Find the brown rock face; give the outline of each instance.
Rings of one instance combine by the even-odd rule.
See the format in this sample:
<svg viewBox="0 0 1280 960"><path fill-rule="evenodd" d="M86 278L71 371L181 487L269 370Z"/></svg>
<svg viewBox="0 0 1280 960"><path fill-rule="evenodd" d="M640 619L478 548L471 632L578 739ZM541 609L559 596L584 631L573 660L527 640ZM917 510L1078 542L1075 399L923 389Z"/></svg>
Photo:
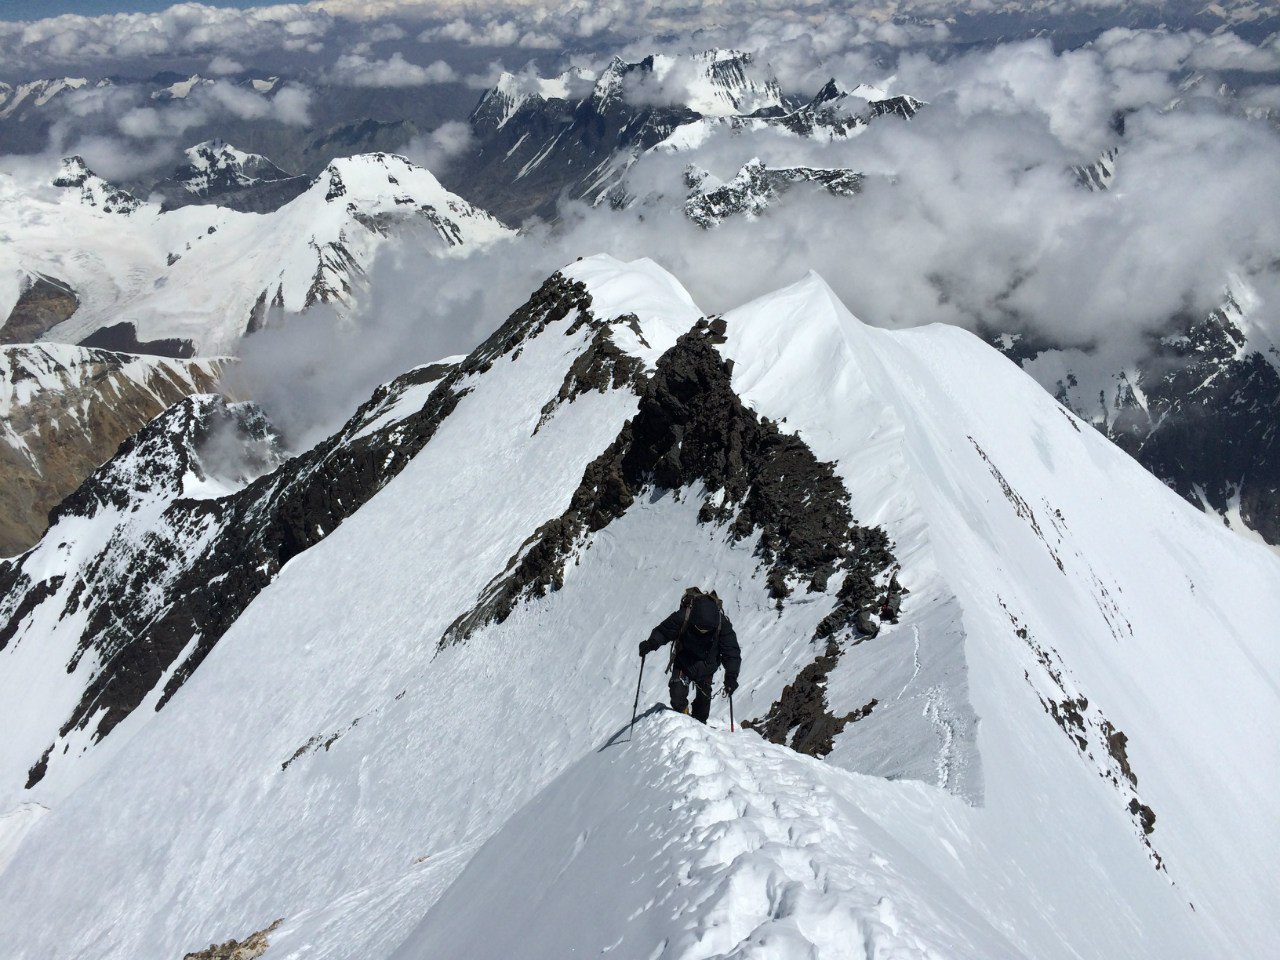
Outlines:
<svg viewBox="0 0 1280 960"><path fill-rule="evenodd" d="M187 953L183 960L254 960L264 954L269 946L268 934L275 931L283 921L282 917L269 926L252 934L243 941L233 939L221 944L213 944L206 950Z"/></svg>
<svg viewBox="0 0 1280 960"><path fill-rule="evenodd" d="M38 275L23 292L7 319L0 326L0 344L32 343L47 331L70 317L79 306L79 301L73 290L62 281Z"/></svg>
<svg viewBox="0 0 1280 960"><path fill-rule="evenodd" d="M46 530L49 510L75 489L95 469L113 455L120 443L167 407L189 395L213 390L225 361L215 359L188 361L154 357L141 357L50 343L0 347L0 556L15 556L32 546Z"/></svg>

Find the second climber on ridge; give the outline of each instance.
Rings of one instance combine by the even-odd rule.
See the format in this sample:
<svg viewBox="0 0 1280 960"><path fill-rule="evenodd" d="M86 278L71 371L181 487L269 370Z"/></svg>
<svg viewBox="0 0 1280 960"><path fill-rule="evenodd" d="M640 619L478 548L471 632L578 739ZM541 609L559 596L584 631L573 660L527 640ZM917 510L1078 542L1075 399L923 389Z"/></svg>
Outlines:
<svg viewBox="0 0 1280 960"><path fill-rule="evenodd" d="M662 621L638 647L642 658L668 643L673 644L668 667L671 674L669 685L672 708L679 712L689 712L689 683L693 684L695 691L691 716L706 724L710 709L713 676L720 666L724 666L724 688L730 696L737 687L741 661L740 648L732 625L715 593L706 594L695 587L685 591L678 609Z"/></svg>

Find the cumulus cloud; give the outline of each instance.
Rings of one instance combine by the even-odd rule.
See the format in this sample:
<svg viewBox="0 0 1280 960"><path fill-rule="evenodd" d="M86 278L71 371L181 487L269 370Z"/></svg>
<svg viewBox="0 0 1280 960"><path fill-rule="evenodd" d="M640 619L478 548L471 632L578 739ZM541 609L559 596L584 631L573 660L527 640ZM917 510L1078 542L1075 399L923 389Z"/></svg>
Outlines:
<svg viewBox="0 0 1280 960"><path fill-rule="evenodd" d="M110 14L91 17L71 14L36 21L0 23L0 59L11 68L45 69L62 64L73 64L99 60L128 60L159 56L202 55L246 56L263 50L315 48L334 27L334 18L319 7L295 3L241 10L184 2L158 13Z"/></svg>
<svg viewBox="0 0 1280 960"><path fill-rule="evenodd" d="M882 117L851 141L819 144L771 132L718 132L694 155L649 155L633 169L632 188L638 196L662 198L623 212L566 205L555 228L535 224L520 238L463 260L434 259L410 238L388 246L353 324L316 338L317 327L284 325L265 365L285 387L324 365L305 343L317 340L361 361L348 384L332 388L333 410L346 413L374 384L411 364L466 349L488 332L551 271L581 255L653 256L685 282L705 311L725 310L816 268L863 319L891 327L936 322L1046 333L1063 342L1133 357L1174 313L1205 311L1219 302L1231 277L1249 278L1271 318L1280 315L1273 263L1280 247L1280 133L1259 118L1280 111L1280 95L1267 74L1280 69L1280 38L1252 45L1236 34L1114 29L1077 51L1056 51L1044 41L933 55L950 38L947 24L886 20L881 1L738 0L698 6L681 0L595 0L402 3L328 0L239 11L184 5L163 13L0 25L0 59L192 54L229 68L264 50L328 48L340 22L343 52L328 68L331 80L361 87L411 87L454 80L488 87L505 66L475 73L476 59L511 57L510 51L472 52L469 64L417 63L409 41L536 50L574 45L578 64L599 70L607 50L634 60L669 46L653 36L695 37L698 48L729 46L752 50L789 93L811 94L830 77L921 97L931 104L908 124ZM132 152L153 163L169 138L215 114L306 123L308 92L286 86L269 99L221 82L174 103L138 102L111 90L64 96L69 117L108 117L82 141L105 157L105 173ZM754 222L737 217L710 233L691 225L680 211L682 166L692 159L726 179L755 155L771 163L848 167L868 174L861 195L847 200L797 188ZM471 148L469 128L446 123L409 145L410 156L439 172ZM1092 194L1078 186L1071 168L1119 146L1114 190ZM678 102L690 85L678 66L667 82L634 84L627 95L646 102ZM939 13L1006 9L1001 0L915 0L896 9ZM1237 100L1219 88L1217 72L1247 79ZM1088 0L1079 10L1121 9L1121 0Z"/></svg>
<svg viewBox="0 0 1280 960"><path fill-rule="evenodd" d="M389 88L423 86L454 81L458 76L453 68L443 60L437 60L425 67L408 61L398 51L385 60L371 59L359 53L353 52L340 56L331 73L331 82L360 87Z"/></svg>
<svg viewBox="0 0 1280 960"><path fill-rule="evenodd" d="M376 26L369 31L366 38L368 42L375 43L401 40L407 36L406 32L399 24L387 23Z"/></svg>
<svg viewBox="0 0 1280 960"><path fill-rule="evenodd" d="M887 7L882 0L721 0L712 4L692 4L682 0L386 0L315 0L309 3L283 3L244 10L183 2L156 14L66 15L32 22L0 24L0 60L10 66L29 69L94 60L190 55L225 56L238 60L269 50L317 51L337 32L347 45L399 41L411 34L401 25L413 20L426 24L422 38L484 46L559 49L577 43L695 36L706 45L741 42L755 33L768 33L782 40L808 34L816 51L835 54L857 45L902 48L942 40L957 14L1030 13L1026 0L902 0ZM1273 70L1276 49L1244 48L1228 34L1200 39L1201 69ZM1037 8L1046 21L1069 14L1109 16L1136 8L1167 9L1168 0L1073 0Z"/></svg>
<svg viewBox="0 0 1280 960"><path fill-rule="evenodd" d="M220 76L236 74L241 72L245 69L242 63L226 55L219 54L214 56L208 65L207 72L213 76Z"/></svg>
<svg viewBox="0 0 1280 960"><path fill-rule="evenodd" d="M649 153L632 169L629 186L641 200L625 211L566 203L555 226L533 224L518 238L460 260L439 261L405 240L389 245L373 272L373 288L352 326L378 332L359 341L362 369L331 409L347 413L379 380L444 353L464 352L490 331L552 271L582 255L606 252L624 259L652 257L677 276L707 312L721 312L817 270L859 317L878 326L905 327L940 321L986 331L1035 333L1094 354L1108 370L1140 357L1173 317L1204 314L1221 303L1229 285L1245 280L1259 299L1254 318L1280 343L1280 132L1237 109L1264 110L1276 100L1274 87L1260 87L1241 105L1215 94L1166 106L1173 85L1150 56L1115 58L1113 45L1060 54L1042 41L934 60L910 53L894 66L897 88L930 101L911 122L880 117L853 139L823 144L773 130L718 129L695 153ZM867 175L859 196L839 199L817 189L794 188L754 221L737 216L710 232L691 224L681 211L683 168L693 160L725 179L757 155L772 166L801 164L857 169ZM415 157L432 165L466 150L468 130L447 124L414 146ZM1114 187L1105 193L1084 190L1071 168L1118 146ZM271 363L279 383L300 377L282 346ZM1112 121L1121 109L1127 113L1123 136Z"/></svg>

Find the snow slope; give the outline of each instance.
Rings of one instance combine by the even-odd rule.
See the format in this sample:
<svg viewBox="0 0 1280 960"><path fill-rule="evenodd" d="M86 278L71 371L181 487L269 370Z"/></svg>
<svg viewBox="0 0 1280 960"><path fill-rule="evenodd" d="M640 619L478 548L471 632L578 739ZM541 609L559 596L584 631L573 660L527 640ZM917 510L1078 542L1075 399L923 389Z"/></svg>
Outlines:
<svg viewBox="0 0 1280 960"><path fill-rule="evenodd" d="M270 305L298 312L317 302L351 304L377 249L392 232L421 225L423 242L442 255L465 255L469 248L511 235L509 230L492 217L444 189L430 172L392 154L370 154L334 160L305 193L270 214L252 214L211 206L191 206L162 213L158 204L133 202L122 217L119 205L96 201L99 193L113 196L105 182L93 176L76 157L72 176L59 176L62 187L39 186L0 174L0 276L15 277L24 272L53 276L72 286L82 303L73 316L46 334L49 339L77 342L102 327L130 321L142 341L170 338L191 341L201 355L228 353L245 331L265 323ZM0 313L7 315L20 291L15 285L0 303Z"/></svg>
<svg viewBox="0 0 1280 960"><path fill-rule="evenodd" d="M398 960L437 957L505 958L613 955L627 957L1017 956L1014 946L865 812L863 803L874 798L874 783L750 737L706 727L664 710L639 721L632 740L622 736L580 759L509 822L482 848L394 956ZM502 924L478 923L479 904L506 904Z"/></svg>
<svg viewBox="0 0 1280 960"><path fill-rule="evenodd" d="M745 645L737 718L761 718L820 651L812 637L836 603L835 586L773 599L756 532L735 538L731 521L699 523L706 488L651 489L601 526L569 539L561 582L547 594L519 593L507 619L440 643L579 496L584 473L645 403L625 381L564 396L598 341L577 310L556 318L465 378L457 404L405 470L324 539L293 558L230 628L181 691L85 779L72 765L27 792L6 783L1 813L39 802L50 812L9 818L30 828L0 878L0 919L13 958L171 956L264 928L281 917L268 957L647 956L1265 957L1278 934L1272 874L1280 827L1262 812L1280 777L1270 737L1280 716L1273 624L1280 613L1280 560L1213 524L1067 412L999 354L955 328L879 331L857 322L814 277L725 316L733 386L746 402L833 463L859 522L887 529L908 595L875 637L841 630L825 693L834 714L877 700L871 714L844 727L824 762L723 729L724 701L716 700L711 731L677 717L650 716L620 745L637 679L635 645L693 581L718 589ZM653 264L596 257L572 265L622 355L660 372L700 312L677 282ZM650 660L642 700L662 696L661 675ZM11 642L9 652L39 643L30 633Z"/></svg>

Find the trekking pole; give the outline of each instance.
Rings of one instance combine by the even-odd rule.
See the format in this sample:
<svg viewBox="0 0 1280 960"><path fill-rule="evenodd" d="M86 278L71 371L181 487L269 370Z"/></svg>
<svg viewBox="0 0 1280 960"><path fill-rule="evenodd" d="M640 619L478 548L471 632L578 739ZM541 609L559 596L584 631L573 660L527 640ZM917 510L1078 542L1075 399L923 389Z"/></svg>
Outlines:
<svg viewBox="0 0 1280 960"><path fill-rule="evenodd" d="M728 695L730 710L731 727L730 728L732 733L735 729L734 718L733 695L729 691Z"/></svg>
<svg viewBox="0 0 1280 960"><path fill-rule="evenodd" d="M637 718L639 700L645 659L642 655L640 670L637 682L637 687L633 709L633 716L628 730L630 739L631 731Z"/></svg>

